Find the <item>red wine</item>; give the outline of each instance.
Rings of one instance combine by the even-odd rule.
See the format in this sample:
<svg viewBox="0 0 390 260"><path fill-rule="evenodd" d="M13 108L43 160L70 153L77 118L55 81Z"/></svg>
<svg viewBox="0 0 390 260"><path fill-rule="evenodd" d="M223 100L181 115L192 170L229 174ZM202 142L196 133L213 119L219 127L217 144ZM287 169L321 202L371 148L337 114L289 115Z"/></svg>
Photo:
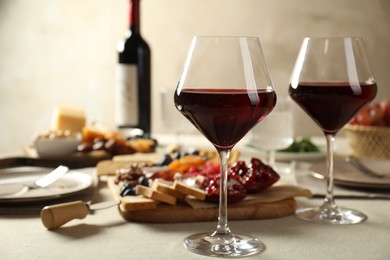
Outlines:
<svg viewBox="0 0 390 260"><path fill-rule="evenodd" d="M289 93L293 100L299 104L303 109L321 128L325 134L331 134L335 135L361 108L376 97L377 88L376 84L363 84L351 86L349 83L340 82L342 83L301 83L294 89L290 84Z"/></svg>
<svg viewBox="0 0 390 260"><path fill-rule="evenodd" d="M151 54L150 49L147 43L142 37L140 31L140 0L130 0L130 9L129 30L125 39L118 43L117 49L119 56L119 63L117 69L116 108L115 119L116 125L120 128L126 128L141 129L145 135L149 135L151 131Z"/></svg>
<svg viewBox="0 0 390 260"><path fill-rule="evenodd" d="M231 148L258 122L268 115L275 105L276 101L276 94L272 91L259 90L250 94L244 89L184 89L178 95L176 91L174 98L176 108L213 144L219 148Z"/></svg>

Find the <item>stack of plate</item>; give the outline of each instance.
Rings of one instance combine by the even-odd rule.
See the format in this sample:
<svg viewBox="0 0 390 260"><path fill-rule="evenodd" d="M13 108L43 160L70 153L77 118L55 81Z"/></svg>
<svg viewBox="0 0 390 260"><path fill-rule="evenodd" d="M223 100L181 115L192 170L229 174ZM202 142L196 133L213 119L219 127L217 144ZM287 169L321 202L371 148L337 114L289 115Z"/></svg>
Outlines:
<svg viewBox="0 0 390 260"><path fill-rule="evenodd" d="M6 188L5 183L8 187L12 184L19 185L25 183L31 183L53 170L52 168L32 167L14 167L0 170L0 208L0 213L6 212L8 208L12 212L12 207L18 207L22 213L23 208L28 208L34 206L39 209L41 207L47 204L65 200L77 196L82 196L86 194L90 194L96 184L96 180L93 168L88 168L77 170L71 170L65 174L55 182L45 188L25 189L15 192L9 192L1 187L2 185Z"/></svg>

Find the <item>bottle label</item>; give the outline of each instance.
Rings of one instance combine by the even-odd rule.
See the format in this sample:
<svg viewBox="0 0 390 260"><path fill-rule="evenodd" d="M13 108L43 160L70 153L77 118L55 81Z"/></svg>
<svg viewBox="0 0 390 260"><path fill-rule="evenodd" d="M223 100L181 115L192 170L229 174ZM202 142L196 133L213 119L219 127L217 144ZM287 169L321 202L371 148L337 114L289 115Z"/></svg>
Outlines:
<svg viewBox="0 0 390 260"><path fill-rule="evenodd" d="M117 64L115 99L115 122L117 126L131 126L135 127L139 125L138 118L138 99L137 76L137 65Z"/></svg>

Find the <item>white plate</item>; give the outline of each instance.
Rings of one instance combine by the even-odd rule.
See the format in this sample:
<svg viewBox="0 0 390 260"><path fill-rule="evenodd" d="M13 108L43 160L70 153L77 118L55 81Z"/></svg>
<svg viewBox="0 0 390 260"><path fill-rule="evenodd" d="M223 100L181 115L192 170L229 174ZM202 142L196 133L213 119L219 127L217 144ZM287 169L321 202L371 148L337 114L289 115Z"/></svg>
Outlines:
<svg viewBox="0 0 390 260"><path fill-rule="evenodd" d="M377 178L366 175L357 170L352 166L348 163L342 160L337 160L337 158L334 162L334 183L345 186L356 188L381 189L390 189L390 175L385 178ZM326 174L326 166L325 162L321 162L312 165L311 171L315 173L313 176L323 178L325 178ZM390 169L390 161L385 162L381 161L382 165L385 163L387 164L387 169Z"/></svg>
<svg viewBox="0 0 390 260"><path fill-rule="evenodd" d="M78 194L92 187L94 182L91 174L75 170L71 170L54 183L44 188L30 189L23 189L16 193L8 194L0 191L0 203L42 201ZM0 190L2 185L10 187L10 185L20 185L21 183L32 182L45 175L53 169L48 168L28 167L20 167L16 168L13 168L0 171Z"/></svg>

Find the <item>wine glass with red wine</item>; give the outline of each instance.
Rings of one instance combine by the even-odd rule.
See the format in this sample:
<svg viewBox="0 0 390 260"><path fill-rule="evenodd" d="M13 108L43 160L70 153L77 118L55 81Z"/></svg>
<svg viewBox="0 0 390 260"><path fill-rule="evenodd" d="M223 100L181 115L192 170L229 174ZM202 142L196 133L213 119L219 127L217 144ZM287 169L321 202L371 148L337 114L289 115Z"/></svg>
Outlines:
<svg viewBox="0 0 390 260"><path fill-rule="evenodd" d="M227 204L227 181L228 159L232 149L247 133L253 127L270 113L276 102L276 97L266 65L259 40L255 37L194 37L174 95L174 102L177 109L211 142L218 152L221 160L219 210L218 223L215 232L196 234L188 237L184 240L184 244L187 249L195 253L210 256L235 257L252 255L263 251L265 247L257 238L247 235L233 233L228 227Z"/></svg>
<svg viewBox="0 0 390 260"><path fill-rule="evenodd" d="M331 38L305 38L303 42L292 73L289 89L289 93L292 98L312 119L322 130L327 140L327 182L325 199L321 206L313 208L303 208L297 209L295 214L298 218L319 223L338 224L352 224L359 223L367 219L366 215L356 210L340 207L335 203L333 191L333 147L335 136L344 125L349 122L356 113L376 96L377 86L369 65L363 41L361 38L353 37L333 37Z"/></svg>

